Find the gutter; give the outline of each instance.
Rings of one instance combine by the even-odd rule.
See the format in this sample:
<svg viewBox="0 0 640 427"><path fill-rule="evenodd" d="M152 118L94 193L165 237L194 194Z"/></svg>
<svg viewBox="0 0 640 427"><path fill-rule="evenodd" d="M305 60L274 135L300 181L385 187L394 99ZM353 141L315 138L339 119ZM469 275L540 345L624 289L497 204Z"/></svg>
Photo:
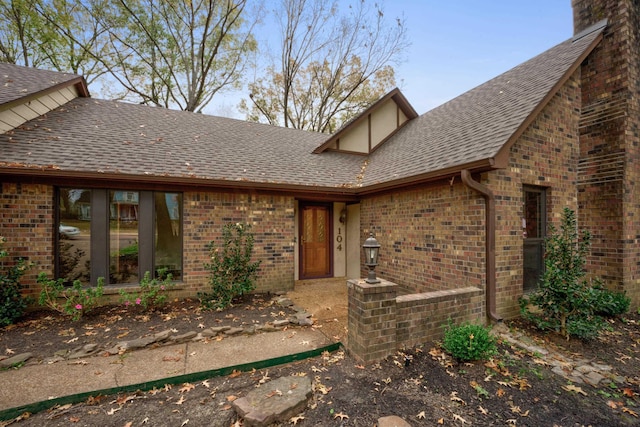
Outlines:
<svg viewBox="0 0 640 427"><path fill-rule="evenodd" d="M462 169L461 174L462 182L468 187L482 194L485 200L485 206L486 254L486 313L493 321L500 322L504 319L496 313L496 270L495 247L495 232L496 228L495 219L495 197L491 189L472 179L469 169Z"/></svg>

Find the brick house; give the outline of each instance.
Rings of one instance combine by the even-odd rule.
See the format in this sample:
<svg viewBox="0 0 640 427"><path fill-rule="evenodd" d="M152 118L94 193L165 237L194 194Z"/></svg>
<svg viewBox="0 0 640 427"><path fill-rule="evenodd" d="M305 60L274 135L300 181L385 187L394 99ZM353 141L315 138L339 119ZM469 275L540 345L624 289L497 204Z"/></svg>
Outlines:
<svg viewBox="0 0 640 427"><path fill-rule="evenodd" d="M36 294L35 273L43 271L92 283L104 276L111 293L135 283L144 272L166 266L179 279L181 295L192 295L206 286L207 243L219 236L224 222L252 223L256 258L262 260L257 288L262 291L290 290L298 279L363 276L361 243L372 231L382 246L377 276L398 284L404 295L465 288L477 288L481 303L474 317L497 319L518 316L517 297L534 288L543 266L543 241L548 223L557 222L564 206L578 211L580 224L594 235L589 271L602 277L610 288L626 291L636 308L640 303L640 199L636 182L640 182L640 48L640 5L634 0L574 0L574 37L435 109L419 116L399 90L393 90L332 136L191 113L90 98L83 77L0 63L0 236L5 236L10 254L27 258L38 266L25 280L27 293ZM60 224L80 229L76 236L62 234Z"/></svg>

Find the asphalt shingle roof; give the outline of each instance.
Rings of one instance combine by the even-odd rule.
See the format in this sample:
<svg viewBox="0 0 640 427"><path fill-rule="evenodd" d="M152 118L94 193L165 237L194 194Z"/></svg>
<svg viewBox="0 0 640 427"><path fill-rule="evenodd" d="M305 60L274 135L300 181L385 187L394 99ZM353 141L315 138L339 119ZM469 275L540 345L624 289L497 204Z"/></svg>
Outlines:
<svg viewBox="0 0 640 427"><path fill-rule="evenodd" d="M569 39L530 60L438 107L411 121L373 154L363 182L364 186L401 179L412 176L430 173L494 157L558 82L585 52L602 31L602 27L575 41Z"/></svg>
<svg viewBox="0 0 640 427"><path fill-rule="evenodd" d="M93 173L131 174L149 178L153 176L308 186L349 187L353 184L364 158L341 153L332 153L328 156L311 153L327 136L322 134L168 109L87 98L77 98L42 117L28 122L10 135L0 135L1 157L20 167L31 168L40 164L48 169Z"/></svg>
<svg viewBox="0 0 640 427"><path fill-rule="evenodd" d="M327 135L218 117L113 101L78 98L8 133L0 135L0 168L51 170L58 174L122 174L138 176L140 180L204 180L213 184L237 182L322 189L341 189L391 185L452 168L461 168L478 161L493 158L593 44L605 25L576 40L569 40L555 47L443 105L412 120L368 157L331 151L313 155L313 150L326 140ZM0 76L8 83L0 93L0 105L78 77L49 71L26 69L0 64Z"/></svg>
<svg viewBox="0 0 640 427"><path fill-rule="evenodd" d="M49 89L53 86L74 80L78 80L82 78L77 75L45 70L37 70L32 68L9 64L0 62L0 105L44 91Z"/></svg>

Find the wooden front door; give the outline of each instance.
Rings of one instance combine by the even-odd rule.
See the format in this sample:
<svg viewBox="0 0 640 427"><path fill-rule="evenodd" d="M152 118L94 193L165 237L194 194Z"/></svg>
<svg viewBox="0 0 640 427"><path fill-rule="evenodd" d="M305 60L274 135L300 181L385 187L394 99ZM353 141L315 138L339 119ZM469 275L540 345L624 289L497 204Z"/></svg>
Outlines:
<svg viewBox="0 0 640 427"><path fill-rule="evenodd" d="M330 227L331 209L330 205L316 205L312 204L306 205L302 204L301 209L300 230L299 234L300 238L300 278L303 279L323 277L329 277L331 274L331 259L330 238L331 232Z"/></svg>

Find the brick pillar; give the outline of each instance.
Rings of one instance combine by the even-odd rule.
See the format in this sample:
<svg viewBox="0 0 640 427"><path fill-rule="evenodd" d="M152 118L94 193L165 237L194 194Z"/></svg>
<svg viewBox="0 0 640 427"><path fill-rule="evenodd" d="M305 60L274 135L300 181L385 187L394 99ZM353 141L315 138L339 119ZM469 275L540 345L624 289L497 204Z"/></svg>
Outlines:
<svg viewBox="0 0 640 427"><path fill-rule="evenodd" d="M396 296L398 284L381 279L379 284L369 284L362 280L348 280L348 330L347 349L355 358L366 363L382 359L396 351Z"/></svg>

